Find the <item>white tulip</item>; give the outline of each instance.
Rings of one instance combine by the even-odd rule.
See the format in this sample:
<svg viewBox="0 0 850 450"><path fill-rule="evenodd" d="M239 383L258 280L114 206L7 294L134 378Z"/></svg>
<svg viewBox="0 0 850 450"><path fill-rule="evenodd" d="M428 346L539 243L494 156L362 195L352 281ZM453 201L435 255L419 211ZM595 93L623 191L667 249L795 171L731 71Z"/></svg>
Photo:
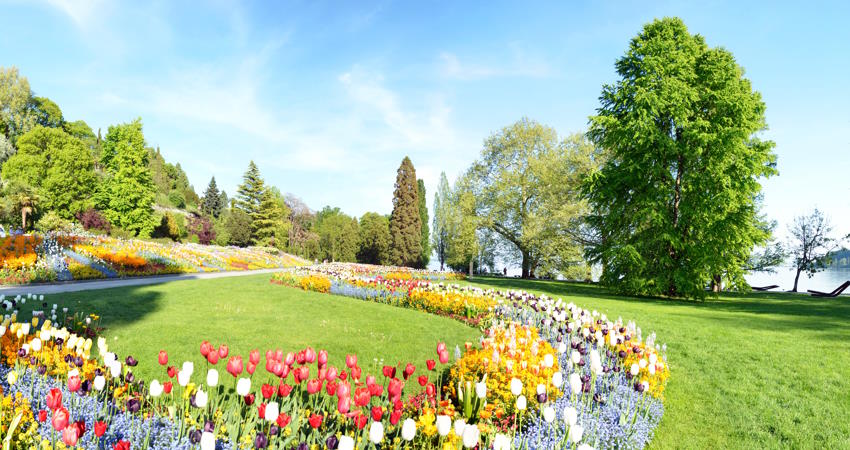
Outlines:
<svg viewBox="0 0 850 450"><path fill-rule="evenodd" d="M521 411L525 410L527 406L527 401L525 397L526 396L521 395L517 398L516 403L516 408Z"/></svg>
<svg viewBox="0 0 850 450"><path fill-rule="evenodd" d="M655 364L653 364L649 366L648 371L650 375L654 375L656 372L656 368Z"/></svg>
<svg viewBox="0 0 850 450"><path fill-rule="evenodd" d="M214 387L218 385L219 379L219 374L217 370L213 368L214 369L209 369L208 373L207 374L206 382L209 387Z"/></svg>
<svg viewBox="0 0 850 450"><path fill-rule="evenodd" d="M581 356L579 352L575 350L573 350L570 357L573 364L578 364L581 360Z"/></svg>
<svg viewBox="0 0 850 450"><path fill-rule="evenodd" d="M562 342L561 342L558 347L558 351L561 355L562 354L566 353L567 349L567 347L566 343Z"/></svg>
<svg viewBox="0 0 850 450"><path fill-rule="evenodd" d="M344 435L340 437L338 446L338 450L353 450L355 445L354 441L351 437Z"/></svg>
<svg viewBox="0 0 850 450"><path fill-rule="evenodd" d="M113 361L110 366L110 373L113 378L118 378L121 374L122 370L120 361Z"/></svg>
<svg viewBox="0 0 850 450"><path fill-rule="evenodd" d="M279 404L276 402L271 402L266 405L264 417L267 421L274 421L278 418L279 414Z"/></svg>
<svg viewBox="0 0 850 450"><path fill-rule="evenodd" d="M544 357L543 362L543 366L546 368L551 368L554 364L554 359L552 355L547 353Z"/></svg>
<svg viewBox="0 0 850 450"><path fill-rule="evenodd" d="M487 388L485 380L480 382L476 383L475 388L476 396L480 399L484 399L486 396Z"/></svg>
<svg viewBox="0 0 850 450"><path fill-rule="evenodd" d="M42 347L42 340L39 338L34 338L30 343L31 349L36 352L40 351Z"/></svg>
<svg viewBox="0 0 850 450"><path fill-rule="evenodd" d="M187 361L185 361L182 366L182 370L187 373L189 377L191 376L194 370L194 366L193 362Z"/></svg>
<svg viewBox="0 0 850 450"><path fill-rule="evenodd" d="M476 446L479 442L480 436L480 431L476 425L466 425L463 430L462 435L462 439L464 447L468 448L472 448Z"/></svg>
<svg viewBox="0 0 850 450"><path fill-rule="evenodd" d="M436 418L436 425L439 436L445 437L449 432L451 428L451 420L448 416L442 415L438 415Z"/></svg>
<svg viewBox="0 0 850 450"><path fill-rule="evenodd" d="M203 432L201 437L200 444L201 450L215 450L215 438L213 433L209 432Z"/></svg>
<svg viewBox="0 0 850 450"><path fill-rule="evenodd" d="M638 375L640 368L638 364L637 363L633 363L630 368L630 372L632 376L634 376Z"/></svg>
<svg viewBox="0 0 850 450"><path fill-rule="evenodd" d="M104 361L105 365L111 365L116 359L116 357L114 353L110 352L106 352L103 356Z"/></svg>
<svg viewBox="0 0 850 450"><path fill-rule="evenodd" d="M579 394L582 389L582 382L581 378L578 373L574 372L569 375L569 381L571 394Z"/></svg>
<svg viewBox="0 0 850 450"><path fill-rule="evenodd" d="M581 440L583 433L583 427L577 424L570 427L568 432L569 440L573 444L577 443Z"/></svg>
<svg viewBox="0 0 850 450"><path fill-rule="evenodd" d="M401 435L404 440L408 441L412 441L416 434L416 423L412 418L408 418L402 423L402 428Z"/></svg>
<svg viewBox="0 0 850 450"><path fill-rule="evenodd" d="M653 365L657 362L658 358L657 354L656 353L652 353L649 357L649 363Z"/></svg>
<svg viewBox="0 0 850 450"><path fill-rule="evenodd" d="M565 424L569 427L571 427L577 423L577 412L576 408L572 406L569 406L564 409L563 413L564 419Z"/></svg>
<svg viewBox="0 0 850 450"><path fill-rule="evenodd" d="M236 388L237 394L243 397L247 396L249 394L251 387L251 380L248 378L240 378L237 383Z"/></svg>
<svg viewBox="0 0 850 450"><path fill-rule="evenodd" d="M99 375L94 378L93 385L93 386L97 391L101 391L104 389L106 380L104 379L106 378L101 375Z"/></svg>
<svg viewBox="0 0 850 450"><path fill-rule="evenodd" d="M511 450L511 439L505 434L500 433L495 436L493 443L493 450Z"/></svg>
<svg viewBox="0 0 850 450"><path fill-rule="evenodd" d="M163 392L163 386L158 380L154 379L155 380L152 380L149 387L150 395L155 398L160 396Z"/></svg>
<svg viewBox="0 0 850 450"><path fill-rule="evenodd" d="M639 367L642 369L647 367L647 361L644 359L640 359L639 362Z"/></svg>
<svg viewBox="0 0 850 450"><path fill-rule="evenodd" d="M382 422L373 421L370 426L369 433L369 438L372 443L377 445L381 443L383 439L384 433L384 428Z"/></svg>
<svg viewBox="0 0 850 450"><path fill-rule="evenodd" d="M538 384L536 391L536 392L538 395L546 393L546 386L543 384Z"/></svg>
<svg viewBox="0 0 850 450"><path fill-rule="evenodd" d="M577 447L577 450L594 450L594 448L588 444L587 443L583 443Z"/></svg>
<svg viewBox="0 0 850 450"><path fill-rule="evenodd" d="M548 406L544 408L543 412L543 416L544 420L548 423L552 423L554 421L555 417L555 410L550 406Z"/></svg>
<svg viewBox="0 0 850 450"><path fill-rule="evenodd" d="M196 392L195 397L195 403L198 408L202 408L206 407L208 400L208 394L200 389Z"/></svg>
<svg viewBox="0 0 850 450"><path fill-rule="evenodd" d="M563 382L563 374L559 371L560 372L555 372L552 376L552 383L556 388L560 388L562 386Z"/></svg>
<svg viewBox="0 0 850 450"><path fill-rule="evenodd" d="M522 392L523 386L521 381L517 378L513 378L510 383L510 390L513 395L516 396L520 395Z"/></svg>
<svg viewBox="0 0 850 450"><path fill-rule="evenodd" d="M190 380L190 373L189 373L182 370L178 372L178 384L183 387L187 386Z"/></svg>

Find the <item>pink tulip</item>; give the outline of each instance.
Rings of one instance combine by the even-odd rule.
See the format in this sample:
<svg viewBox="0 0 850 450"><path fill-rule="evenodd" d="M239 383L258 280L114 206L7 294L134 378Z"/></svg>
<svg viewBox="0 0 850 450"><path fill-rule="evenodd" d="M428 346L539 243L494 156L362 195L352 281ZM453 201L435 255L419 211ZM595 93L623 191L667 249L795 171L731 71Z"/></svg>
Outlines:
<svg viewBox="0 0 850 450"><path fill-rule="evenodd" d="M345 359L347 367L352 368L356 366L357 362L357 356L355 355L347 355Z"/></svg>
<svg viewBox="0 0 850 450"><path fill-rule="evenodd" d="M308 346L306 350L305 348L305 362L309 364L311 364L316 361L317 355L315 351L315 350Z"/></svg>
<svg viewBox="0 0 850 450"><path fill-rule="evenodd" d="M79 436L78 435L78 428L73 425L69 426L66 426L62 432L62 440L65 445L69 447L75 447Z"/></svg>
<svg viewBox="0 0 850 450"><path fill-rule="evenodd" d="M286 354L284 361L284 362L287 366L291 366L295 361L295 355L291 352L290 352Z"/></svg>
<svg viewBox="0 0 850 450"><path fill-rule="evenodd" d="M319 351L318 356L318 361L319 365L326 365L328 361L328 352L324 349Z"/></svg>
<svg viewBox="0 0 850 450"><path fill-rule="evenodd" d="M336 368L334 367L330 367L327 372L325 379L330 382L334 381L337 377L338 376L338 372Z"/></svg>
<svg viewBox="0 0 850 450"><path fill-rule="evenodd" d="M338 404L337 408L339 412L339 413L344 414L348 413L350 409L351 404L351 400L350 397L346 396L347 397L340 397L338 401Z"/></svg>
<svg viewBox="0 0 850 450"><path fill-rule="evenodd" d="M74 392L78 391L80 389L81 385L81 380L79 376L74 375L68 379L68 387L69 391Z"/></svg>
<svg viewBox="0 0 850 450"><path fill-rule="evenodd" d="M228 346L224 344L222 344L219 348L218 353L219 359L223 359L227 357L229 352Z"/></svg>

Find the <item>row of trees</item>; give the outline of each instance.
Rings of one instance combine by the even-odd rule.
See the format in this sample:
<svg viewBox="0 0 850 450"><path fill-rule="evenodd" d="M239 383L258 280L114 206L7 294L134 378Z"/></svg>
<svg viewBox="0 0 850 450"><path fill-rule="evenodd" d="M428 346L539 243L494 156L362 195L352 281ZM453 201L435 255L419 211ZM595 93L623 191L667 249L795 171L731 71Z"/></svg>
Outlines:
<svg viewBox="0 0 850 450"><path fill-rule="evenodd" d="M667 18L647 24L616 63L617 81L603 87L599 107L587 133L560 139L554 129L525 118L487 138L480 156L450 189L444 175L435 195L432 242L441 266L492 266L492 255L522 267L522 277L559 276L575 279L589 278L591 265L601 266L601 283L630 294L704 297L708 286L747 289L743 274L781 263L788 253L772 239L773 224L760 213L762 180L777 174L773 142L759 138L766 126L764 103L728 50L709 47L701 36L690 34L681 19ZM808 236L824 226L816 216L798 219L791 232ZM809 270L819 260L798 255L800 271ZM799 248L791 242L785 249Z"/></svg>

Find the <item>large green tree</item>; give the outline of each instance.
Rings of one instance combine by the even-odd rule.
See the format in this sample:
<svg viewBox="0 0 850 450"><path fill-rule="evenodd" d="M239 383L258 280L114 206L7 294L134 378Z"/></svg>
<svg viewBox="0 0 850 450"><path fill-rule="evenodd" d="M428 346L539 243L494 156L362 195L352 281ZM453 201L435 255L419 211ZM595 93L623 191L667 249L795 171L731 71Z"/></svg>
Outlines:
<svg viewBox="0 0 850 450"><path fill-rule="evenodd" d="M390 236L389 231L389 221L387 217L373 212L367 212L361 218L359 224L359 248L357 254L357 258L358 262L370 264L387 264L389 257Z"/></svg>
<svg viewBox="0 0 850 450"><path fill-rule="evenodd" d="M38 125L17 139L18 151L3 165L2 174L3 179L15 181L34 188L42 199L41 205L43 209L53 211L62 218L71 219L74 215L90 206L90 198L97 181L89 151L81 141L58 128L48 128Z"/></svg>
<svg viewBox="0 0 850 450"><path fill-rule="evenodd" d="M148 163L149 153L145 146L141 119L137 119L132 122L123 124L110 126L103 143L103 152L101 158L101 166L108 176L101 186L97 196L98 205L110 223L141 236L149 236L157 224L153 211L155 196L155 189Z"/></svg>
<svg viewBox="0 0 850 450"><path fill-rule="evenodd" d="M390 233L391 237L390 252L390 263L400 266L417 267L421 261L422 255L422 247L421 220L419 210L418 187L415 170L410 159L405 156L397 172L393 201L393 209L390 221Z"/></svg>
<svg viewBox="0 0 850 450"><path fill-rule="evenodd" d="M8 68L0 67L0 133L4 134L14 145L17 138L36 125L37 118L32 107L32 95L29 83L26 77L21 76L17 68L13 67Z"/></svg>
<svg viewBox="0 0 850 450"><path fill-rule="evenodd" d="M472 277L476 258L481 248L478 234L482 226L482 221L476 210L476 201L472 186L471 177L463 176L457 181L449 199L448 215L446 219L447 223L447 237L448 243L447 263L457 270L468 267L468 275Z"/></svg>
<svg viewBox="0 0 850 450"><path fill-rule="evenodd" d="M424 181L421 179L417 179L417 185L418 205L421 229L421 243L422 251L419 264L419 267L425 269L430 261L431 254L429 222L426 191Z"/></svg>
<svg viewBox="0 0 850 450"><path fill-rule="evenodd" d="M657 295L704 297L708 284L722 282L744 288L743 270L753 248L769 238L759 220L757 204L762 179L776 173L773 142L759 139L758 132L765 129L765 105L730 52L722 48L709 48L701 36L691 34L679 18L665 18L646 25L630 44L624 56L615 63L619 80L603 87L597 115L590 118L590 138L609 153L609 160L588 182L587 193L594 210L588 221L598 231L599 241L587 254L603 266L601 281L627 293Z"/></svg>
<svg viewBox="0 0 850 450"><path fill-rule="evenodd" d="M224 207L222 203L222 198L216 184L215 177L213 176L204 194L202 205L202 212L210 216L217 218L219 217Z"/></svg>
<svg viewBox="0 0 850 450"><path fill-rule="evenodd" d="M586 203L581 196L581 188L584 177L592 171L601 156L581 135L574 135L561 142L554 129L525 118L492 135L486 140L480 158L472 165L467 175L478 215L482 218L480 226L497 234L504 244L506 260L520 263L523 277L533 277L541 267L548 273L568 272L575 265L586 267L581 254L581 247L570 232L586 211Z"/></svg>
<svg viewBox="0 0 850 450"><path fill-rule="evenodd" d="M319 237L319 243L321 251L320 258L338 262L353 262L357 260L357 253L359 246L359 226L356 219L341 212L339 208L326 207L317 213L315 229Z"/></svg>
<svg viewBox="0 0 850 450"><path fill-rule="evenodd" d="M444 270L449 250L449 223L451 212L451 190L445 172L441 172L440 179L437 189L434 196L433 211L433 223L431 241L431 245L436 253L440 266L440 270Z"/></svg>
<svg viewBox="0 0 850 450"><path fill-rule="evenodd" d="M277 247L283 249L287 245L289 228L289 223L287 219L289 211L284 201L283 197L277 189L270 187L265 190L263 194L259 209L252 223L252 235L256 244L273 247Z"/></svg>
<svg viewBox="0 0 850 450"><path fill-rule="evenodd" d="M62 128L65 122L61 109L57 104L48 98L44 97L32 97L30 108L35 116L36 124L46 127L53 128Z"/></svg>
<svg viewBox="0 0 850 450"><path fill-rule="evenodd" d="M251 160L248 168L243 176L243 183L238 186L236 198L236 206L250 215L253 221L259 212L263 196L266 189L265 183L256 164Z"/></svg>

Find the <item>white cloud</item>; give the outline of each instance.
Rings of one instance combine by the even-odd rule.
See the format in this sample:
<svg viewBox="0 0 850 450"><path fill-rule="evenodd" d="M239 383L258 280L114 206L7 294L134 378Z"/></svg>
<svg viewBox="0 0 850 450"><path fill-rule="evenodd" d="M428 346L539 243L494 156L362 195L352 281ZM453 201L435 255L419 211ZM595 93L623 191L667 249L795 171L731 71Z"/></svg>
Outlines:
<svg viewBox="0 0 850 450"><path fill-rule="evenodd" d="M58 9L69 17L75 24L81 28L87 27L101 9L102 5L102 0L46 0L49 5Z"/></svg>
<svg viewBox="0 0 850 450"><path fill-rule="evenodd" d="M462 80L475 80L504 77L548 78L554 75L554 71L549 63L544 59L525 50L517 43L511 43L508 47L508 52L504 55L498 55L499 62L484 63L474 62L462 62L456 54L449 52L444 52L438 55L441 63L440 70L441 75L447 78Z"/></svg>

